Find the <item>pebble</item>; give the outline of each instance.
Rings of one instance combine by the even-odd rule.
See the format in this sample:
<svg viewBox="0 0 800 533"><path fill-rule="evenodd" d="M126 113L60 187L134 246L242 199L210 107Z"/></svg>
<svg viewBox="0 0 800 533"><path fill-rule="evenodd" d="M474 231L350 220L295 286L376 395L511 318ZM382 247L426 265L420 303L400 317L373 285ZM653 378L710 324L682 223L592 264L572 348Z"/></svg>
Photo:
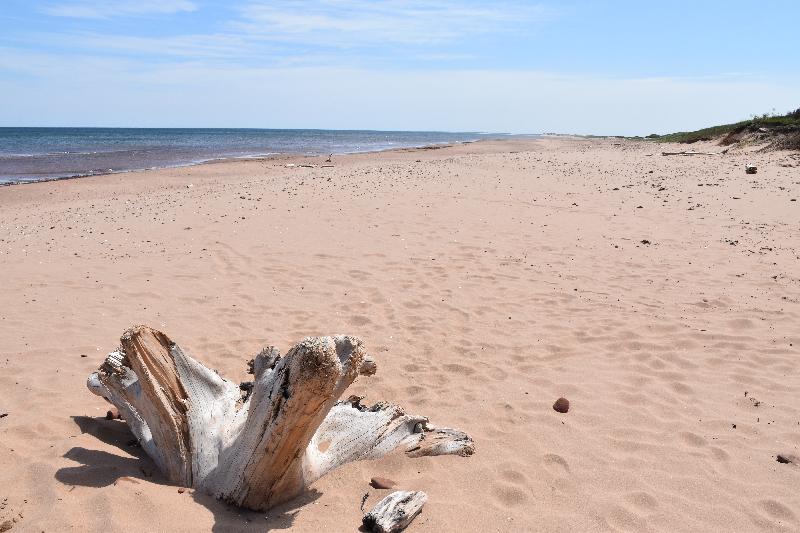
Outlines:
<svg viewBox="0 0 800 533"><path fill-rule="evenodd" d="M396 482L390 479L382 477L372 477L370 481L370 485L374 488L379 489L389 489L395 486Z"/></svg>
<svg viewBox="0 0 800 533"><path fill-rule="evenodd" d="M554 410L560 413L567 413L569 410L569 402L566 398L560 397L555 402L553 405Z"/></svg>

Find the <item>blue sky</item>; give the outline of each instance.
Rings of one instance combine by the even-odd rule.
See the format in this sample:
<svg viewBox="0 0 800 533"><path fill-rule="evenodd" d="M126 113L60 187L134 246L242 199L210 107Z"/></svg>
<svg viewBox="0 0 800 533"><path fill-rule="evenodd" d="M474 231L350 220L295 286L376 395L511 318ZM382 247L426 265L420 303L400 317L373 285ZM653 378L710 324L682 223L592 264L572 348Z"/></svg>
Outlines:
<svg viewBox="0 0 800 533"><path fill-rule="evenodd" d="M302 128L435 130L644 134L688 129L745 118L755 113L800 108L800 33L795 30L800 14L799 1L548 1L295 0L291 1L129 0L0 0L0 126L285 127Z"/></svg>

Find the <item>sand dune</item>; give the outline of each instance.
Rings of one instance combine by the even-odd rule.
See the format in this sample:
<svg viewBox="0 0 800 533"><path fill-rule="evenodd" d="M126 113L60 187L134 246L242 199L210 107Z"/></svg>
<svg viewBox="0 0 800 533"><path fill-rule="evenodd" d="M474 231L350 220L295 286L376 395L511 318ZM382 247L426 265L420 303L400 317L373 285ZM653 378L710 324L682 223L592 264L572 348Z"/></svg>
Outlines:
<svg viewBox="0 0 800 533"><path fill-rule="evenodd" d="M787 152L757 153L735 149L725 156L661 157L662 146L629 141L554 139L480 143L446 148L334 157L335 168L286 168L287 163L321 162L322 158L274 158L0 188L0 414L0 505L0 522L13 519L13 531L354 531L360 523L362 494L370 506L388 492L367 485L372 475L390 477L403 489L426 490L430 501L408 531L797 531L800 527L800 372L800 157ZM143 323L163 330L196 357L228 378L245 380L246 361L268 343L286 349L304 336L343 333L359 335L380 364L377 376L359 380L351 390L371 401L390 400L474 436L478 452L471 457L402 458L352 464L319 480L310 494L267 514L244 511L165 483L120 421L103 420L107 405L86 390L84 382L128 326ZM570 413L557 414L551 406L560 395L570 399ZM745 175L744 163L757 164L758 175ZM778 453L796 463L778 463Z"/></svg>

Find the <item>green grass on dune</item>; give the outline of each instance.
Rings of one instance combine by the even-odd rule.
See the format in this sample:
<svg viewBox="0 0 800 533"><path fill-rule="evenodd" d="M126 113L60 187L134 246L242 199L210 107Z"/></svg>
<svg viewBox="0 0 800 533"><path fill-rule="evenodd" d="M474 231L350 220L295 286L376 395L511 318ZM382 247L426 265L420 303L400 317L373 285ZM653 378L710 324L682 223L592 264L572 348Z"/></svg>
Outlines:
<svg viewBox="0 0 800 533"><path fill-rule="evenodd" d="M667 142L690 143L709 140L734 134L756 132L763 128L776 133L783 133L800 132L800 109L784 115L764 115L736 123L710 127L690 132L680 132L663 135L651 135L646 137L657 142Z"/></svg>

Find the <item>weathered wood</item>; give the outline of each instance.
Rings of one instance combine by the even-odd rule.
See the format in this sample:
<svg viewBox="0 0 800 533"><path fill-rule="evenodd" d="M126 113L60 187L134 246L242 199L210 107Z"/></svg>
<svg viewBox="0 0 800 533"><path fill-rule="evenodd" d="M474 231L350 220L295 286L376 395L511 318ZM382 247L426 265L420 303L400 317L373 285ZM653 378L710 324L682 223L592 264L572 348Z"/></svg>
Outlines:
<svg viewBox="0 0 800 533"><path fill-rule="evenodd" d="M727 153L727 149L719 153L715 152L705 152L689 151L667 152L666 151L662 152L662 156L677 156L675 155L683 156L706 155L722 155Z"/></svg>
<svg viewBox="0 0 800 533"><path fill-rule="evenodd" d="M100 384L108 390L111 397L116 397L122 406L110 399L124 417L135 421L131 428L138 439L146 441L143 446L159 467L174 482L191 486L190 447L186 417L186 392L178 379L175 358L170 354L171 342L166 336L154 330L139 327L129 330L122 336L120 349L110 354L96 374Z"/></svg>
<svg viewBox="0 0 800 533"><path fill-rule="evenodd" d="M472 440L461 431L431 426L425 417L407 415L400 407L382 402L366 408L356 396L339 403L337 400L358 375L373 375L377 365L366 353L360 340L349 336L306 338L282 357L274 347L263 350L250 362L255 381L242 386L249 392L244 399L239 388L187 355L163 333L140 325L125 332L118 350L109 354L100 369L89 377L88 388L115 405L144 449L170 481L182 486L193 487L235 504L262 511L300 494L307 486L330 470L352 461L378 458L400 447L410 457L447 454L470 455L475 450Z"/></svg>
<svg viewBox="0 0 800 533"><path fill-rule="evenodd" d="M362 522L367 530L377 533L392 533L404 530L420 512L427 501L427 495L421 491L396 491L379 501L372 510L363 517Z"/></svg>
<svg viewBox="0 0 800 533"><path fill-rule="evenodd" d="M280 360L272 371L256 380L240 439L234 442L223 451L219 461L226 467L217 471L210 481L209 488L216 495L230 500L249 508L264 509L298 495L306 485L303 470L306 449L315 431L339 396L355 379L364 356L360 340L341 336L305 339ZM248 432L247 428L264 428L260 433Z"/></svg>

